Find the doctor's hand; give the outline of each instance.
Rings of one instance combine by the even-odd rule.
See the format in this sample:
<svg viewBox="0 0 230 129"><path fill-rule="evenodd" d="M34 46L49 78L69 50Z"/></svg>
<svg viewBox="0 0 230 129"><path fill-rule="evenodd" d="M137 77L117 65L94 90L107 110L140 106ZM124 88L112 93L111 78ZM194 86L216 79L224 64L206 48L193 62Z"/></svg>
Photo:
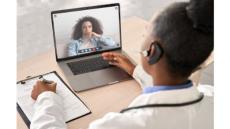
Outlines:
<svg viewBox="0 0 230 129"><path fill-rule="evenodd" d="M37 100L37 97L42 93L48 91L54 92L55 94L56 90L56 83L54 82L50 83L52 84L47 84L39 80L40 81L37 81L33 88L32 92L31 93L31 97L35 100Z"/></svg>
<svg viewBox="0 0 230 129"><path fill-rule="evenodd" d="M109 61L109 64L114 65L124 70L125 71L130 75L132 75L134 70L135 66L127 57L119 53L115 52L104 52L106 53L102 53L102 55L103 59Z"/></svg>

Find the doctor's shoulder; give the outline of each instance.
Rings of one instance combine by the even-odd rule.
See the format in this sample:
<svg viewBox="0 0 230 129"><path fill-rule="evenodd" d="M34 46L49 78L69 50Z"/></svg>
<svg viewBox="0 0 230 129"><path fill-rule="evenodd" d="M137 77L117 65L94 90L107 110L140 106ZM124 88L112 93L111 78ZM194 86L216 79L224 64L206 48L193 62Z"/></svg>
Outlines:
<svg viewBox="0 0 230 129"><path fill-rule="evenodd" d="M214 87L210 85L201 84L197 86L198 91L201 92L206 96L213 97L214 95Z"/></svg>

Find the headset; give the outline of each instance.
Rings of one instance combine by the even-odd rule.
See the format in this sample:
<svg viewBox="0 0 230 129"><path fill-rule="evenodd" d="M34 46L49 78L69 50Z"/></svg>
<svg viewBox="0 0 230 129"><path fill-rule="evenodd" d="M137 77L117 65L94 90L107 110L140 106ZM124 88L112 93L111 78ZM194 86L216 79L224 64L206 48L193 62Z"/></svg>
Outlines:
<svg viewBox="0 0 230 129"><path fill-rule="evenodd" d="M152 43L149 50L148 49L146 57L149 57L149 59L148 63L151 65L152 65L158 62L162 56L164 52L162 47L161 46L158 41L156 41L152 42ZM154 49L154 53L151 55L150 56L151 52L152 49Z"/></svg>

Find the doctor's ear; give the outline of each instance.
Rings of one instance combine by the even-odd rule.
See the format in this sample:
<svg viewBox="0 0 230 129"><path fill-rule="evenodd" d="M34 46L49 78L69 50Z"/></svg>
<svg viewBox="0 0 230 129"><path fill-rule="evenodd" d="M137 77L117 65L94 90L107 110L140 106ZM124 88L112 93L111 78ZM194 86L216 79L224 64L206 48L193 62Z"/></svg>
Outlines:
<svg viewBox="0 0 230 129"><path fill-rule="evenodd" d="M147 62L151 65L154 64L158 62L162 56L164 52L162 47L161 46L158 41L155 41L151 44L149 52L149 56L147 57L149 57L149 61Z"/></svg>

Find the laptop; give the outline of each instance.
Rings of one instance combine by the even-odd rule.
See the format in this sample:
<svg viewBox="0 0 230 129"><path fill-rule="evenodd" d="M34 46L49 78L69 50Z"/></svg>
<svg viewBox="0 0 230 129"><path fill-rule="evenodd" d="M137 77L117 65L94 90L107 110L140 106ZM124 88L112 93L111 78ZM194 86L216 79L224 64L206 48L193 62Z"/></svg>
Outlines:
<svg viewBox="0 0 230 129"><path fill-rule="evenodd" d="M119 52L125 54L122 50L121 30L120 15L120 6L119 3L102 5L94 6L71 9L51 11L51 16L55 51L57 64L61 69L66 77L68 82L73 89L77 92L92 89L98 87L123 81L131 79L131 77L125 72L119 68L111 65L106 61L102 59L101 53L114 51Z"/></svg>

